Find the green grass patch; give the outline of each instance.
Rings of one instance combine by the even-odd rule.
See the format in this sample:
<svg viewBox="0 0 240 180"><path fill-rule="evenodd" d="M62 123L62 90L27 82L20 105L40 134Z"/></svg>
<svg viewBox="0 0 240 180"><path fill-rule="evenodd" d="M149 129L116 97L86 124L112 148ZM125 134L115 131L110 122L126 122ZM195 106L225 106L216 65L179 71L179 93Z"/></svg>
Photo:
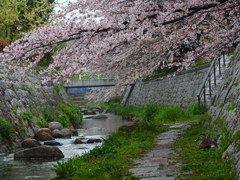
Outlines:
<svg viewBox="0 0 240 180"><path fill-rule="evenodd" d="M166 122L170 123L174 123L177 121L191 120L204 116L202 115L195 115L191 114L189 109L185 110L175 107L164 107L155 103L147 104L143 107L129 106L122 106L118 103L109 103L100 105L103 108L107 109L111 112L120 115L131 115L135 118L140 119L140 123L136 126L131 128L131 130L120 130L108 136L108 138L104 141L103 145L92 150L88 153L81 156L77 156L65 162L56 164L53 169L57 176L54 180L63 179L100 180L130 180L135 179L128 170L129 168L133 167L133 163L129 160L132 158L138 158L144 154L145 152L154 147L154 139L161 133L168 129L168 127L162 124Z"/></svg>
<svg viewBox="0 0 240 180"><path fill-rule="evenodd" d="M157 103L148 103L141 107L134 106L132 105L122 106L118 103L109 103L105 104L101 104L100 107L104 109L108 109L111 112L115 114L120 115L124 117L132 117L132 119L138 119L142 121L149 121L156 120L163 123L173 123L183 121L196 119L198 116L196 115L205 114L207 110L206 106L199 106L195 104L192 105L185 109L179 107L169 106L163 106Z"/></svg>
<svg viewBox="0 0 240 180"><path fill-rule="evenodd" d="M134 128L131 132L127 132L119 131L112 134L105 140L103 145L92 150L88 153L80 157L80 156L73 158L66 162L58 163L53 169L57 175L56 179L80 179L87 180L92 179L101 180L124 179L134 179L128 171L129 168L133 166L133 165L129 158L135 158L139 157L145 153L146 151L154 146L153 140L158 134L167 130L167 127L162 125L157 121L152 121L150 122L143 122Z"/></svg>
<svg viewBox="0 0 240 180"><path fill-rule="evenodd" d="M174 148L177 153L176 158L182 164L181 173L181 179L192 180L230 180L234 179L234 175L230 173L231 171L231 161L226 161L222 160L222 154L226 149L230 142L230 138L227 135L224 129L222 131L223 135L221 143L218 147L204 150L199 148L199 140L197 143L195 140L199 135L204 134L209 134L216 139L217 135L212 131L212 127L207 127L203 125L205 121L201 120L194 123L191 128L188 129L183 136L177 139L174 145ZM202 116L205 120L209 118Z"/></svg>

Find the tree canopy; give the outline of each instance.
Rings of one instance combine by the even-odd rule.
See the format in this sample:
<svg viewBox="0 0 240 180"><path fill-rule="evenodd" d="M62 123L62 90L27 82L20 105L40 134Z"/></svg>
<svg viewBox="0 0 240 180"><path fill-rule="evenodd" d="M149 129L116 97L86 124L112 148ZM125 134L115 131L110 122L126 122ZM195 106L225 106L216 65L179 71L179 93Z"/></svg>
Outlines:
<svg viewBox="0 0 240 180"><path fill-rule="evenodd" d="M49 75L45 78L45 82L51 79L57 80L70 77L81 72L85 68L90 68L94 72L102 74L113 74L122 81L129 82L150 74L157 68L161 68L174 66L178 66L180 71L185 68L194 63L195 60L202 58L206 59L215 56L219 53L240 42L240 0L126 0L80 0L75 3L69 3L66 8L53 17L54 22L30 31L21 38L12 43L10 47L5 49L5 53L1 55L1 63L6 63L13 68L19 65L24 66L29 69L39 63L46 53L53 53L53 61L46 70L40 73Z"/></svg>
<svg viewBox="0 0 240 180"><path fill-rule="evenodd" d="M50 14L53 9L54 5L54 0L0 0L0 38L9 42L10 42L17 39L21 37L21 32L26 32L32 29L45 24L48 20Z"/></svg>

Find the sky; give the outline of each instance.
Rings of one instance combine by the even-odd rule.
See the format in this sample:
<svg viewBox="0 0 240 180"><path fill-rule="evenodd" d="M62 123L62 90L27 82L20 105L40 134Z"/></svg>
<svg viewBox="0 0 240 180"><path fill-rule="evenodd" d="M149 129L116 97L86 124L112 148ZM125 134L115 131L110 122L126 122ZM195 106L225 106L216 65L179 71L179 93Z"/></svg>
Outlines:
<svg viewBox="0 0 240 180"><path fill-rule="evenodd" d="M57 4L58 3L60 4L55 7L55 12L56 12L60 9L59 5L67 5L68 2L75 2L78 0L56 0Z"/></svg>
<svg viewBox="0 0 240 180"><path fill-rule="evenodd" d="M60 6L64 6L68 4L68 2L76 2L79 0L56 0L57 4L58 3L54 10L55 12L59 12L57 11L60 10ZM95 18L93 19L97 22L101 22L99 21L103 18ZM79 15L82 16L76 11L75 11L77 17ZM70 18L70 15L69 16Z"/></svg>

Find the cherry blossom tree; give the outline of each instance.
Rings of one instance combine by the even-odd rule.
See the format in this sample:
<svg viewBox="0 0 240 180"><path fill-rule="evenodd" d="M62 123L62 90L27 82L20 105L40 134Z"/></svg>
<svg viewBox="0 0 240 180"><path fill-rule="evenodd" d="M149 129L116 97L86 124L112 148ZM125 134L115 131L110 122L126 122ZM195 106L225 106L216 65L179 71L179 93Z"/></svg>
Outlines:
<svg viewBox="0 0 240 180"><path fill-rule="evenodd" d="M53 61L46 70L42 70L40 73L44 74L45 81L52 79L55 81L68 78L80 73L85 68L90 68L92 72L101 74L114 75L120 82L128 83L133 81L138 78L151 74L156 68L160 68L175 66L179 66L179 71L187 67L200 58L208 59L240 42L240 0L120 0L80 0L75 3L69 3L66 8L53 17L54 22L25 33L23 38L17 40L5 49L5 53L1 55L1 63L6 64L12 69L19 65L28 70L37 65L42 59L47 52L53 54Z"/></svg>

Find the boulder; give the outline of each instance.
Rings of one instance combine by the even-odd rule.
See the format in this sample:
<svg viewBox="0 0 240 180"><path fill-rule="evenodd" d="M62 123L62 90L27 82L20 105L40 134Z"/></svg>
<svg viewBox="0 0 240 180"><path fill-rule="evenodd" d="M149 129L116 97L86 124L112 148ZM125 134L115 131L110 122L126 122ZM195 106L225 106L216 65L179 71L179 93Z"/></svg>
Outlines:
<svg viewBox="0 0 240 180"><path fill-rule="evenodd" d="M140 120L137 120L133 121L134 122L130 125L124 125L122 126L117 130L122 131L129 132L140 123Z"/></svg>
<svg viewBox="0 0 240 180"><path fill-rule="evenodd" d="M43 145L56 146L61 146L63 144L55 141L47 141L43 143L45 144Z"/></svg>
<svg viewBox="0 0 240 180"><path fill-rule="evenodd" d="M81 112L84 113L88 111L89 110L85 108L81 108Z"/></svg>
<svg viewBox="0 0 240 180"><path fill-rule="evenodd" d="M23 148L28 148L37 147L41 145L42 144L35 139L28 138L24 140L23 140L21 144Z"/></svg>
<svg viewBox="0 0 240 180"><path fill-rule="evenodd" d="M101 143L103 141L101 139L93 138L89 139L88 139L86 143L90 144L95 143Z"/></svg>
<svg viewBox="0 0 240 180"><path fill-rule="evenodd" d="M101 113L104 111L101 109L102 108L97 107L96 107L92 109L92 111L98 113L96 112Z"/></svg>
<svg viewBox="0 0 240 180"><path fill-rule="evenodd" d="M109 112L109 110L107 108L105 111L104 109L102 113L104 113L104 114Z"/></svg>
<svg viewBox="0 0 240 180"><path fill-rule="evenodd" d="M93 119L94 116L92 115L88 116L83 117L83 119Z"/></svg>
<svg viewBox="0 0 240 180"><path fill-rule="evenodd" d="M43 132L44 132L48 133L52 135L52 133L51 129L47 128L40 128L36 131L35 136L42 133Z"/></svg>
<svg viewBox="0 0 240 180"><path fill-rule="evenodd" d="M61 134L62 133L64 138L67 137L71 137L72 133L70 129L66 128L65 128L61 130Z"/></svg>
<svg viewBox="0 0 240 180"><path fill-rule="evenodd" d="M96 115L96 112L94 112L89 110L82 113L85 115Z"/></svg>
<svg viewBox="0 0 240 180"><path fill-rule="evenodd" d="M83 142L83 138L76 138L73 143L76 144L83 144L87 142Z"/></svg>
<svg viewBox="0 0 240 180"><path fill-rule="evenodd" d="M54 140L53 136L50 134L46 132L42 132L37 134L36 134L34 138L39 141L45 141Z"/></svg>
<svg viewBox="0 0 240 180"><path fill-rule="evenodd" d="M61 123L54 121L49 123L48 123L47 127L51 130L52 130L52 131L56 129L60 130L64 128L63 127Z"/></svg>
<svg viewBox="0 0 240 180"><path fill-rule="evenodd" d="M27 149L14 153L14 160L58 160L64 158L64 156L60 149L56 147L48 146L43 145L43 146L34 147L29 149Z"/></svg>
<svg viewBox="0 0 240 180"><path fill-rule="evenodd" d="M71 129L72 136L78 136L78 131L75 129Z"/></svg>
<svg viewBox="0 0 240 180"><path fill-rule="evenodd" d="M107 119L108 117L107 116L103 114L98 114L100 115L93 116L92 119Z"/></svg>
<svg viewBox="0 0 240 180"><path fill-rule="evenodd" d="M62 132L60 130L56 129L52 131L53 137L56 138L63 138L64 136Z"/></svg>

